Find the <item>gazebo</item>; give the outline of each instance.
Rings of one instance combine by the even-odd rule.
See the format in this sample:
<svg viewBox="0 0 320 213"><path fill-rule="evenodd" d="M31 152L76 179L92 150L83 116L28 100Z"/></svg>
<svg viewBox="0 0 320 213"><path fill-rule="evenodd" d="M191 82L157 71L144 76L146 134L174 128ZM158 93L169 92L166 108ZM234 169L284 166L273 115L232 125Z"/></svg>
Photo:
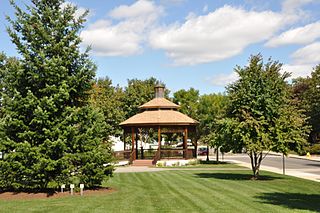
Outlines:
<svg viewBox="0 0 320 213"><path fill-rule="evenodd" d="M130 151L130 162L133 162L139 158L144 159L144 151L141 147L139 156L138 143L138 134L141 133L141 129L147 130L152 129L157 133L158 144L157 149L152 152L152 150L148 150L151 155L151 160L154 165L157 161L165 157L179 158L186 159L196 157L196 152L197 146L196 141L190 141L194 148L192 150L188 148L188 133L197 131L196 130L197 121L178 111L179 105L176 104L164 98L165 87L161 85L157 85L155 88L155 98L139 107L141 112L120 123L120 125L124 130L124 146L126 150L126 142L125 139L128 133L131 135L131 150L126 151ZM183 138L182 148L176 147L174 149L170 149L161 147L161 135L175 133L182 134Z"/></svg>

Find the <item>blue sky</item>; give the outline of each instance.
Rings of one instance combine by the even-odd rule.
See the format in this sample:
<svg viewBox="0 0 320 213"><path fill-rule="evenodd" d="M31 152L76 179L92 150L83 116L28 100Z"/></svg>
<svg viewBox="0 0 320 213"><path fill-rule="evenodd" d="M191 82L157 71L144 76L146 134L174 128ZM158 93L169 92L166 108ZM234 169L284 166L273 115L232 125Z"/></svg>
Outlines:
<svg viewBox="0 0 320 213"><path fill-rule="evenodd" d="M90 12L88 20L80 35L83 40L83 47L92 45L91 57L98 67L97 77L109 76L116 85L125 86L128 79L134 78L143 79L153 76L163 81L172 92L193 87L203 93L223 92L225 86L238 78L233 70L236 65L245 66L251 54L261 53L265 59L270 57L283 63L283 70L291 72L293 77L309 75L315 65L320 64L320 0L268 0L231 0L227 1L217 0L162 0L154 1L142 0L138 1L126 0L103 1L99 0L71 0L70 3L78 6L78 13L82 13L86 7ZM0 50L11 56L17 55L14 47L11 43L5 29L8 24L5 19L5 15L13 16L13 11L7 0L0 0ZM29 0L15 1L20 5L25 3L29 4Z"/></svg>

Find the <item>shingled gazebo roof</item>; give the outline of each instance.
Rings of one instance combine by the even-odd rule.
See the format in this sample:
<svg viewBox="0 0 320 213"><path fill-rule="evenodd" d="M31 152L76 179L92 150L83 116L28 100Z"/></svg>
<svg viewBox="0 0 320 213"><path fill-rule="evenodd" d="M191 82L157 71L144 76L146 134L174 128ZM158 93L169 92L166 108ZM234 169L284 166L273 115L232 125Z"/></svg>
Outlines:
<svg viewBox="0 0 320 213"><path fill-rule="evenodd" d="M150 101L144 104L139 107L141 109L152 109L156 108L165 109L176 109L180 107L180 106L164 98L155 98Z"/></svg>
<svg viewBox="0 0 320 213"><path fill-rule="evenodd" d="M136 114L120 124L122 126L140 126L159 125L196 125L198 122L191 118L186 115L182 114L181 112L170 110L153 110L151 111L145 111L141 113Z"/></svg>
<svg viewBox="0 0 320 213"><path fill-rule="evenodd" d="M156 92L156 98L155 98L139 107L143 112L139 113L120 123L121 126L178 126L182 125L187 126L194 126L199 122L182 113L177 110L180 106L168 100L163 97L164 91L164 86L158 86L155 88Z"/></svg>

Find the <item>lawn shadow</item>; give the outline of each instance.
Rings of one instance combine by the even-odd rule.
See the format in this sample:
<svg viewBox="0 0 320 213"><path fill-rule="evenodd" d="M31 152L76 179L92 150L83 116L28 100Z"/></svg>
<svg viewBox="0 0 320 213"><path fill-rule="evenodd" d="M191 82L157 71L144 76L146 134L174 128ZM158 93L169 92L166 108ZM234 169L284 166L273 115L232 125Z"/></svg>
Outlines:
<svg viewBox="0 0 320 213"><path fill-rule="evenodd" d="M268 204L277 205L283 206L292 209L308 210L311 211L320 212L320 194L313 194L291 193L285 193L275 192L273 193L264 193L256 197L257 198L261 200L260 202Z"/></svg>
<svg viewBox="0 0 320 213"><path fill-rule="evenodd" d="M35 195L46 194L47 197L51 197L52 196L56 193L58 193L54 190L56 189L27 189L13 190L7 189L9 190L0 190L0 194L9 193L13 194L11 195L27 194L31 195L31 194Z"/></svg>
<svg viewBox="0 0 320 213"><path fill-rule="evenodd" d="M229 173L196 173L198 174L194 174L199 178L213 178L217 179L234 180L250 180L252 179L252 175L251 174L247 174ZM281 177L272 176L266 175L260 175L258 181L262 180L268 180L281 179Z"/></svg>
<svg viewBox="0 0 320 213"><path fill-rule="evenodd" d="M231 164L229 162L221 161L211 161L213 160L208 161L204 160L200 160L200 164L208 165L212 165L227 164Z"/></svg>

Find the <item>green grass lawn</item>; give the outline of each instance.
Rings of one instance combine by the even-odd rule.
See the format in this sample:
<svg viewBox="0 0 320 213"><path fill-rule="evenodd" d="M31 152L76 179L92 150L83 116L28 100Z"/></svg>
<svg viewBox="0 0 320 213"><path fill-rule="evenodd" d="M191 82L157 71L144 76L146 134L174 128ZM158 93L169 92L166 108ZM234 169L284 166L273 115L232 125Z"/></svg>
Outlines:
<svg viewBox="0 0 320 213"><path fill-rule="evenodd" d="M35 200L30 200L0 201L0 212L115 212L216 212L320 212L320 183L300 179L266 172L262 173L264 179L257 181L250 180L251 171L247 170L243 171L239 170L172 170L167 171L144 173L125 173L117 174L106 184L117 191L108 194L82 197L81 196Z"/></svg>

